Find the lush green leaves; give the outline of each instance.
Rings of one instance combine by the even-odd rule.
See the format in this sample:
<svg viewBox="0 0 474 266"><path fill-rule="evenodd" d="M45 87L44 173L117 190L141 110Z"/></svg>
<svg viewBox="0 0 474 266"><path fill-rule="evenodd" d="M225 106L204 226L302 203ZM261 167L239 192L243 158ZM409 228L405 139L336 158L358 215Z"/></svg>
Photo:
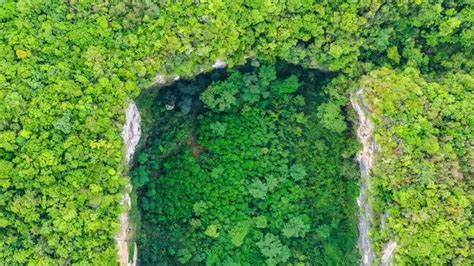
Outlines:
<svg viewBox="0 0 474 266"><path fill-rule="evenodd" d="M472 89L474 84L472 76L460 73L433 78L421 75L416 69L408 68L403 71L396 71L385 68L371 73L363 79L370 105L373 110L372 118L375 123L377 143L380 148L379 153L384 159L376 161L373 178L374 194L377 214L388 215L387 228L377 228L375 240L376 247L380 250L389 238L395 238L398 243L395 260L403 264L443 264L449 261L455 264L468 264L471 258L472 243L467 239L472 226L470 219L473 204L469 204L472 185L469 180L470 172L472 168L472 132L472 108L466 108L469 102L473 102Z"/></svg>
<svg viewBox="0 0 474 266"><path fill-rule="evenodd" d="M341 113L341 106L340 106L333 102L327 102L329 103L324 103L318 107L319 111L318 116L320 119L323 126L327 129L335 132L340 133L344 132L347 128L347 126L343 116Z"/></svg>
<svg viewBox="0 0 474 266"><path fill-rule="evenodd" d="M297 77L294 75L292 75L285 80L277 82L272 86L273 91L274 90L279 94L284 94L293 93L297 90L299 86L299 82Z"/></svg>
<svg viewBox="0 0 474 266"><path fill-rule="evenodd" d="M258 180L253 181L248 187L249 192L254 198L259 199L265 199L265 196L266 198L268 188L267 187L263 182L257 179Z"/></svg>
<svg viewBox="0 0 474 266"><path fill-rule="evenodd" d="M308 219L309 218L304 219L304 217L302 216L294 216L289 219L289 220L284 226L282 230L283 235L288 238L293 237L304 237L309 230L310 228L309 224L308 224L304 221Z"/></svg>
<svg viewBox="0 0 474 266"><path fill-rule="evenodd" d="M231 238L231 242L237 247L241 246L243 243L245 238L249 232L251 228L250 227L250 223L246 221L244 222L240 222L233 228L231 230L229 234Z"/></svg>
<svg viewBox="0 0 474 266"><path fill-rule="evenodd" d="M472 3L468 1L425 1L386 3L374 1L289 1L285 3L270 3L263 1L237 1L169 4L163 3L84 1L21 1L5 0L0 5L0 186L3 228L0 237L0 261L6 264L112 264L116 262L114 237L118 227L118 215L122 210L119 204L124 185L120 127L123 121L123 110L129 100L139 94L140 89L152 85L158 73L170 80L176 76L187 77L209 71L217 59L223 60L231 67L242 64L249 58L257 66L260 60L274 62L276 58L313 68L346 73L336 78L346 83L328 88L331 100L320 108L317 125L335 134L344 134L346 128L341 113L347 103L348 84L376 66L390 65L400 67L407 65L419 68L424 74L445 76L448 71L463 71L468 74L450 76L445 83L465 91L469 86L465 84L473 65ZM436 86L430 86L429 101L433 107L425 119L432 122L437 113L444 112L447 126L438 121L431 127L422 121L418 130L407 130L398 125L396 136L417 147L412 155L440 156L445 153L459 158L461 171L466 171L472 157L462 139L470 133L458 116L471 108L464 97L452 96L462 107L452 107L450 92L442 100L430 95L437 95ZM230 111L244 103L251 104L296 92L297 80L291 76L271 84L277 75L269 68L262 67L258 77L241 77L242 84L234 88L227 88L218 82L201 96L203 101L215 110ZM163 136L163 143L154 145L163 158L181 149L190 136L189 126L178 132L171 130L187 120L177 119L161 126L174 134ZM189 94L172 103L185 115L191 112L197 100L191 100L196 87L187 87ZM259 176L271 192L286 181L286 175L271 178ZM132 182L140 187L156 176L132 175ZM434 167L426 164L420 176L429 180ZM188 261L192 250L182 249L179 254L183 264ZM321 141L315 149L326 152L330 144ZM78 214L72 222L63 220L63 213ZM294 125L291 133L304 134L304 126ZM219 136L233 130L215 126L215 131ZM380 98L387 109L397 110L398 106ZM157 173L159 165L154 158L147 166ZM325 251L334 255L338 245L332 244ZM419 117L419 111L402 112L408 116ZM294 112L294 118L303 123L305 118ZM436 141L445 131L448 140ZM149 195L157 196L157 190L148 190ZM326 170L314 164L319 174ZM152 210L153 202L142 203ZM425 130L430 137L419 137ZM327 169L328 173L339 168L335 166ZM450 108L441 111L446 102ZM440 126L443 133L434 133ZM394 166L393 172L403 171ZM23 205L31 206L22 212ZM273 108L284 108L281 103ZM294 100L295 106L302 102Z"/></svg>
<svg viewBox="0 0 474 266"><path fill-rule="evenodd" d="M355 207L355 191L347 191L347 185L355 182L344 178L342 169L338 165L354 166L352 161L343 158L343 153L354 154L344 146L350 143L344 133L332 133L318 123L318 108L308 108L303 97L296 94L297 89L282 94L272 91L273 85L297 76L298 86L307 86L308 93L317 93L314 75L306 75L298 70L279 78L277 69L271 66L264 66L253 71L239 74L232 73L229 78L210 83L209 88L203 88L203 95L213 86L236 82L242 85L236 95L236 105L225 112L210 106L199 113L192 111L186 117L192 123L176 123L184 118L179 110L167 111L164 107L168 99L146 97L146 101L154 101L156 123L143 153L147 154L148 176L156 176L138 190L142 211L143 230L139 241L141 261L151 264L162 262L172 264L177 262L200 263L204 260L212 264L263 264L274 265L280 263L323 263L330 260L322 251L327 249L338 254L338 263L356 263L356 226L347 216ZM179 144L180 138L168 138L190 126L197 140ZM244 96L248 87L257 88L258 102L249 101ZM325 237L320 237L320 229L326 220L333 221L333 227L327 228ZM171 153L156 148L162 146L177 147ZM142 172L141 164L132 170L132 176ZM347 228L347 233L338 234L339 226ZM273 96L265 98L261 92L267 92ZM299 76L305 76L308 80L300 81ZM177 91L175 87L163 90ZM174 253L176 249L183 250L178 254ZM172 129L164 125L176 125ZM152 164L157 163L162 166L156 167ZM166 91L159 95L167 95Z"/></svg>
<svg viewBox="0 0 474 266"><path fill-rule="evenodd" d="M290 171L290 176L296 181L298 181L306 177L307 173L304 166L301 164L295 164L293 165L292 165L289 171Z"/></svg>
<svg viewBox="0 0 474 266"><path fill-rule="evenodd" d="M262 254L266 259L267 265L274 265L285 262L289 259L290 255L290 251L288 247L283 245L278 238L278 237L270 233L267 233L264 238L260 241L255 244L259 247Z"/></svg>
<svg viewBox="0 0 474 266"><path fill-rule="evenodd" d="M224 111L228 110L233 107L237 104L236 94L239 92L242 85L242 77L239 72L235 72L230 78L229 80L222 82L217 82L208 88L201 96L201 100L208 106L213 109L220 111Z"/></svg>

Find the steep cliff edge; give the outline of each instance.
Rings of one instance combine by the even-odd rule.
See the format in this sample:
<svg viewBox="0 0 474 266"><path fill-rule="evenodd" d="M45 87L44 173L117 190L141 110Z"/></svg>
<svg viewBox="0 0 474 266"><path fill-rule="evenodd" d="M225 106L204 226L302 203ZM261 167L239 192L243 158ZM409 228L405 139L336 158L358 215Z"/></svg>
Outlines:
<svg viewBox="0 0 474 266"><path fill-rule="evenodd" d="M362 258L361 265L372 265L376 257L374 252L369 234L373 221L373 212L370 197L370 187L371 183L370 172L374 162L374 157L378 147L373 135L374 129L374 125L368 116L368 109L367 104L364 98L364 88L360 87L352 96L351 101L352 106L356 112L358 119L358 123L357 136L362 145L362 149L357 156L360 168L361 178L360 193L357 201L360 209L359 220L359 238L358 243ZM390 265L397 245L396 241L391 239L384 248L380 265Z"/></svg>
<svg viewBox="0 0 474 266"><path fill-rule="evenodd" d="M361 174L360 194L357 200L360 209L359 222L359 238L358 243L362 258L362 265L372 265L375 255L373 251L369 235L369 230L371 226L373 214L371 205L368 196L370 185L370 170L373 164L373 158L376 148L376 144L372 135L374 128L373 123L368 119L366 109L365 103L363 99L363 88L360 88L351 98L351 103L357 114L358 122L357 136L362 145L362 149L357 156Z"/></svg>
<svg viewBox="0 0 474 266"><path fill-rule="evenodd" d="M132 186L129 180L127 187L127 191L124 195L121 203L122 203L127 211L121 214L120 217L121 230L116 237L120 265L136 266L138 249L135 242L134 244L134 252L132 261L129 258L129 251L131 226L128 212L131 207L131 199L129 194L132 190ZM128 165L133 157L136 147L139 142L141 134L141 125L140 127L141 119L140 114L136 105L132 100L128 106L126 113L126 120L123 129L122 135L126 149L125 154L126 164Z"/></svg>

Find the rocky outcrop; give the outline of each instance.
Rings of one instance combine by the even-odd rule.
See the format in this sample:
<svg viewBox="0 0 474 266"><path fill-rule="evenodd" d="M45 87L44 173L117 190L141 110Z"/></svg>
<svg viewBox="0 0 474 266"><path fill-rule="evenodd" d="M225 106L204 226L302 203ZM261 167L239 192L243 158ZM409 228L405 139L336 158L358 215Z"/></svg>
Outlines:
<svg viewBox="0 0 474 266"><path fill-rule="evenodd" d="M397 247L397 243L394 239L390 239L389 241L384 247L383 253L381 261L381 266L387 266L392 264L393 255L394 255L396 247Z"/></svg>
<svg viewBox="0 0 474 266"><path fill-rule="evenodd" d="M127 165L131 160L135 152L135 148L139 142L141 135L141 119L140 114L136 105L132 100L127 108L126 115L126 121L123 127L122 136L125 144L126 152L125 157Z"/></svg>
<svg viewBox="0 0 474 266"><path fill-rule="evenodd" d="M121 203L127 211L121 214L120 217L121 230L116 237L120 265L135 266L136 264L138 251L137 248L136 243L133 243L134 247L134 257L130 260L129 256L130 234L132 229L131 226L128 211L130 210L131 206L130 192L132 191L132 186L129 181L126 192L124 195ZM126 113L126 120L123 127L122 136L125 146L125 158L127 165L131 162L137 145L139 142L141 134L141 130L140 126L141 120L140 114L136 105L132 100L128 106Z"/></svg>
<svg viewBox="0 0 474 266"><path fill-rule="evenodd" d="M212 66L214 69L218 69L225 68L227 66L226 62L225 62L221 60L217 60Z"/></svg>
<svg viewBox="0 0 474 266"><path fill-rule="evenodd" d="M177 75L171 75L157 74L155 78L154 84L160 86L170 85L172 84L176 81L180 80L181 77ZM220 69L225 68L227 67L227 63L225 61L221 60L216 60L216 61L212 66L213 69ZM204 72L204 68L202 66L200 69L194 76L198 75Z"/></svg>
<svg viewBox="0 0 474 266"><path fill-rule="evenodd" d="M378 148L377 144L373 136L374 126L372 122L368 116L369 112L364 97L364 88L362 87L354 93L351 98L351 103L357 114L358 122L357 136L362 145L362 150L358 153L357 158L359 164L361 176L360 194L357 200L360 209L359 218L359 236L358 243L362 258L361 264L365 266L372 265L376 256L374 252L369 234L373 221L373 212L370 200L370 186L371 182L370 173L372 167L374 163L374 155ZM381 261L381 265L390 265L397 245L396 241L392 239L385 245ZM381 227L385 229L386 225L387 214L384 214L381 219Z"/></svg>

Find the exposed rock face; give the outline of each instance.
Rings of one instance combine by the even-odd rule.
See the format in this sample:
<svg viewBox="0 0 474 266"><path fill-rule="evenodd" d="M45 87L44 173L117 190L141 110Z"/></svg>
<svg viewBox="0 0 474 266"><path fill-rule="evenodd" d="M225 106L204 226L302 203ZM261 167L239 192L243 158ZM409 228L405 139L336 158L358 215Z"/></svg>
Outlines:
<svg viewBox="0 0 474 266"><path fill-rule="evenodd" d="M362 86L351 98L351 103L358 116L358 123L357 136L363 147L357 156L360 168L361 176L361 181L360 194L357 200L360 209L359 222L359 238L358 243L362 258L361 264L365 266L372 265L375 258L376 257L371 244L371 240L369 236L369 232L373 219L373 213L371 204L369 198L371 179L369 174L374 162L374 155L378 148L375 140L373 136L374 126L372 122L368 117L367 105L364 99ZM397 244L395 240L391 239L384 248L381 265L390 265L392 261L393 255ZM383 214L381 221L381 228L386 228L386 223L387 215Z"/></svg>
<svg viewBox="0 0 474 266"><path fill-rule="evenodd" d="M140 114L136 105L133 101L131 101L126 112L126 121L123 128L122 136L125 144L126 150L126 163L128 164L131 160L135 152L136 146L139 142L141 134L141 126L140 128L141 119Z"/></svg>
<svg viewBox="0 0 474 266"><path fill-rule="evenodd" d="M357 131L357 136L363 147L357 156L361 173L361 181L360 194L357 200L360 209L359 222L359 238L358 242L362 255L362 265L371 265L375 257L369 236L369 231L372 219L372 208L368 199L368 193L370 185L370 172L373 162L373 155L376 148L376 144L372 136L374 126L367 116L363 100L363 90L359 89L351 98L351 103L357 114L359 123Z"/></svg>
<svg viewBox="0 0 474 266"><path fill-rule="evenodd" d="M176 81L180 80L181 77L179 75L175 76L170 76L161 74L157 74L155 78L155 84L163 86L164 85L169 85L175 82ZM227 63L225 61L221 60L216 60L216 61L212 66L213 69L220 69L225 68L227 67ZM204 72L204 68L202 66L200 69L195 75L198 75Z"/></svg>
<svg viewBox="0 0 474 266"><path fill-rule="evenodd" d="M390 240L387 244L386 244L384 248L381 262L381 266L386 266L391 265L392 259L395 252L396 246L397 248L397 243L395 240L391 239Z"/></svg>
<svg viewBox="0 0 474 266"><path fill-rule="evenodd" d="M155 78L155 82L156 84L160 84L161 85L166 84L166 80L164 75L158 74Z"/></svg>
<svg viewBox="0 0 474 266"><path fill-rule="evenodd" d="M120 214L120 220L121 230L117 236L116 235L116 240L118 248L119 261L121 266L135 266L135 261L129 262L129 233L131 229L130 224L128 212ZM130 197L128 193L123 196L122 203L128 211L131 207L130 202ZM126 188L131 190L131 185ZM135 252L136 254L136 249Z"/></svg>
<svg viewBox="0 0 474 266"><path fill-rule="evenodd" d="M224 61L220 60L218 60L211 66L215 69L225 68L227 65Z"/></svg>
<svg viewBox="0 0 474 266"><path fill-rule="evenodd" d="M137 248L136 243L132 243L135 245L134 254L134 258L130 262L129 258L130 233L131 229L128 212L131 207L131 201L129 193L133 190L130 182L127 187L127 191L124 195L121 203L122 203L128 211L120 215L121 230L116 237L120 265L134 266L136 265L138 249ZM141 120L140 114L136 105L133 101L131 101L126 112L126 120L123 129L122 135L126 150L125 158L127 164L129 164L134 155L136 146L139 142L141 134L141 130L140 126Z"/></svg>

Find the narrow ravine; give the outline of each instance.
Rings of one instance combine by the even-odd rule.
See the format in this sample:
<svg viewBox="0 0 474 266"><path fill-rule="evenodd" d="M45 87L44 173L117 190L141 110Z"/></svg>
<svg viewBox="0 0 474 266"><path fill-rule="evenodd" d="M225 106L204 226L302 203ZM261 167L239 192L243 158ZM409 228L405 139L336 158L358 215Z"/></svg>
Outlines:
<svg viewBox="0 0 474 266"><path fill-rule="evenodd" d="M131 205L130 193L132 190L132 186L129 180L127 187L127 191L124 195L121 203L124 205L127 211L121 214L120 217L121 230L116 237L116 240L118 248L119 261L121 266L135 266L137 261L137 256L138 252L136 243L133 243L134 247L134 255L132 260L129 260L129 253L131 226L129 216L129 212ZM126 120L123 128L122 137L124 141L126 151L125 152L125 156L126 164L129 166L135 152L136 147L139 142L141 134L141 119L140 114L136 105L132 100L128 106L126 113Z"/></svg>

